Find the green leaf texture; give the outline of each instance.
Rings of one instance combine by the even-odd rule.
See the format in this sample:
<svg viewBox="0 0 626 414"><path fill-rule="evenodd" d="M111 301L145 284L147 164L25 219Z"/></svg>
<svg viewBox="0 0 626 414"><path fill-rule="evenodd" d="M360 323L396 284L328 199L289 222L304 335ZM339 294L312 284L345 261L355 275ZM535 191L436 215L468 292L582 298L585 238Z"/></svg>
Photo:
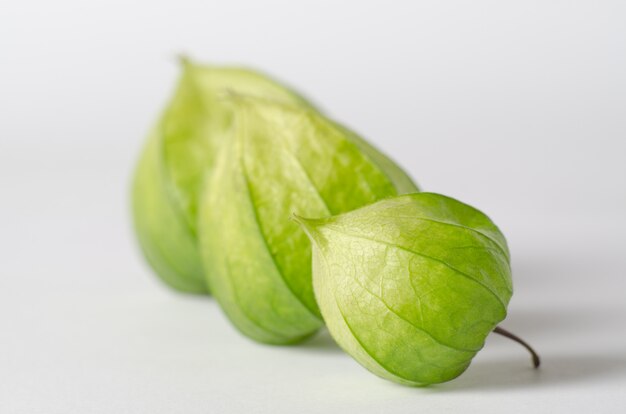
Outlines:
<svg viewBox="0 0 626 414"><path fill-rule="evenodd" d="M203 276L202 266L197 251L197 243L190 232L186 222L180 218L180 213L172 202L172 194L168 194L168 189L164 184L163 169L160 160L160 154L162 142L162 136L159 129L155 129L149 137L136 170L133 186L133 212L135 229L141 247L146 259L162 280L175 289L187 292L206 292L206 283Z"/></svg>
<svg viewBox="0 0 626 414"><path fill-rule="evenodd" d="M408 385L425 385L447 381L461 374L469 365L473 357L483 346L486 337L506 315L506 309L512 294L512 285L508 250L504 237L487 216L474 208L448 197L430 193L416 193L388 199L345 214L323 219L297 219L313 241L313 282L318 304L331 334L343 349L367 369L384 378Z"/></svg>
<svg viewBox="0 0 626 414"><path fill-rule="evenodd" d="M411 182L398 168L390 173L357 144L351 134L314 111L266 100L234 95L231 99L235 115L233 136L217 163L216 169L207 186L201 206L199 231L204 261L211 290L227 315L240 331L258 341L276 344L295 343L310 335L323 324L313 293L310 268L311 248L305 233L289 217L293 213L311 216L326 216L348 211L398 193L395 182ZM415 191L415 185L405 185Z"/></svg>
<svg viewBox="0 0 626 414"><path fill-rule="evenodd" d="M216 158L224 141L228 139L232 117L229 106L224 104L224 96L231 92L236 92L283 101L296 105L310 106L305 100L290 90L267 77L254 71L240 68L200 66L185 61L177 89L168 107L150 137L137 167L133 188L133 212L136 231L142 250L157 274L168 284L178 290L200 293L206 292L207 288L197 244L197 204L203 181L212 173Z"/></svg>

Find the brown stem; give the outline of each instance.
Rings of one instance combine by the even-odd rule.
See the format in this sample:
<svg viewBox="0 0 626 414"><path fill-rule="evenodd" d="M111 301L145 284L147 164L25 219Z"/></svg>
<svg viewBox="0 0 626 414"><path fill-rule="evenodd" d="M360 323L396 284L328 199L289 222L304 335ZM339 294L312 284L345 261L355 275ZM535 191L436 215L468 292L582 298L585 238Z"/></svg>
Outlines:
<svg viewBox="0 0 626 414"><path fill-rule="evenodd" d="M532 357L534 368L538 368L540 365L540 360L539 356L531 346L523 340L515 335L504 329L498 326L492 332L496 333L513 340L517 342L526 348L530 353Z"/></svg>

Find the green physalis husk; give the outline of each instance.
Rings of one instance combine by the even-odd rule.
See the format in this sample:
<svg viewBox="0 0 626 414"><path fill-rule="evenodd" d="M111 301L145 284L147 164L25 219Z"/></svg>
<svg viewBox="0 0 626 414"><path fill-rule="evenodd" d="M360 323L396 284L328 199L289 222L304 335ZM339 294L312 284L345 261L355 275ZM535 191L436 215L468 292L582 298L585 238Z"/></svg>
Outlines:
<svg viewBox="0 0 626 414"><path fill-rule="evenodd" d="M321 219L296 218L313 242L313 281L316 298L330 333L343 349L367 369L383 378L409 385L424 385L449 381L464 372L477 352L482 348L486 337L506 315L506 309L512 294L512 284L507 245L504 237L488 217L474 208L448 197L430 193L417 193L387 199L348 213Z"/></svg>
<svg viewBox="0 0 626 414"><path fill-rule="evenodd" d="M289 217L293 213L309 216L326 216L342 213L406 191L415 191L416 187L400 169L349 131L312 110L265 99L231 95L230 102L234 116L232 135L218 160L213 174L207 182L200 210L199 234L206 272L212 292L229 318L240 331L257 341L275 344L295 343L315 332L323 323L312 289L310 261L311 245L304 232Z"/></svg>
<svg viewBox="0 0 626 414"><path fill-rule="evenodd" d="M228 141L232 118L229 106L224 104L223 97L232 92L273 99L298 106L310 107L309 103L295 93L264 75L247 69L228 67L199 66L184 60L182 73L175 93L168 107L151 133L137 168L134 181L132 198L135 227L141 247L150 264L161 279L174 288L183 291L202 293L208 292L197 244L197 221L198 199L204 180L212 174L216 158L224 142Z"/></svg>

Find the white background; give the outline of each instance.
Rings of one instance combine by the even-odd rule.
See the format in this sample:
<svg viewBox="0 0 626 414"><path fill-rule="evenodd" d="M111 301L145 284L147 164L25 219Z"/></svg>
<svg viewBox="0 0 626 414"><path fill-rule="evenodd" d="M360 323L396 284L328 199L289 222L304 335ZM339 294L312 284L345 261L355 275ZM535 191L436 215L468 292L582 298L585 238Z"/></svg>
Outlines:
<svg viewBox="0 0 626 414"><path fill-rule="evenodd" d="M0 413L138 413L495 412L618 412L626 409L626 5L621 1L395 1L172 1L0 1ZM516 291L505 326L530 340L543 355L544 365L534 372L522 347L498 337L490 338L470 369L454 382L421 390L403 387L375 378L339 350L325 333L300 347L282 348L257 345L235 333L211 299L174 294L156 281L138 253L129 221L129 181L143 138L169 96L178 72L175 56L182 51L203 62L245 64L260 68L296 86L336 118L358 130L406 167L425 189L454 196L487 212L507 235L512 250Z"/></svg>

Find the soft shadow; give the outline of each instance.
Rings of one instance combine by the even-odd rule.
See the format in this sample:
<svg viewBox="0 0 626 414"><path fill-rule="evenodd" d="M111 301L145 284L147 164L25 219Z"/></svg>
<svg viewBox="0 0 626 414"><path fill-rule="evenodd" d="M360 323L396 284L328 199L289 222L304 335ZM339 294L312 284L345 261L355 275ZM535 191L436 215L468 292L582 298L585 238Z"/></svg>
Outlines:
<svg viewBox="0 0 626 414"><path fill-rule="evenodd" d="M578 355L546 358L539 369L534 369L529 366L524 366L520 359L510 360L476 361L465 373L453 381L430 388L434 392L485 390L523 389L548 385L566 384L600 378L608 379L621 376L626 376L626 357L618 356Z"/></svg>
<svg viewBox="0 0 626 414"><path fill-rule="evenodd" d="M341 353L343 352L339 346L335 342L330 335L327 329L321 329L317 334L308 340L298 345L297 349L302 349L308 352L313 351L313 352L336 353Z"/></svg>

